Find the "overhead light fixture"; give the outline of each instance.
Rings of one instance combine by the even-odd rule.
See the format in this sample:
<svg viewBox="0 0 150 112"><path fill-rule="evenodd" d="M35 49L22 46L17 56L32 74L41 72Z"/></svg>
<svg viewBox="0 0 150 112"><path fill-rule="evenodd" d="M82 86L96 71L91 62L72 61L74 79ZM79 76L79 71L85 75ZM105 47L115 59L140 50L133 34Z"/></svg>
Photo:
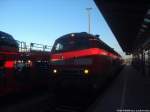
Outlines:
<svg viewBox="0 0 150 112"><path fill-rule="evenodd" d="M141 35L143 33L139 32L138 33L137 35Z"/></svg>
<svg viewBox="0 0 150 112"><path fill-rule="evenodd" d="M148 28L148 26L144 24L142 24L143 29L144 28Z"/></svg>
<svg viewBox="0 0 150 112"><path fill-rule="evenodd" d="M148 18L146 18L145 17L144 22L150 23L150 19Z"/></svg>
<svg viewBox="0 0 150 112"><path fill-rule="evenodd" d="M145 30L144 29L140 29L140 32L144 32Z"/></svg>
<svg viewBox="0 0 150 112"><path fill-rule="evenodd" d="M137 37L138 38L140 38L142 33L140 32L138 32Z"/></svg>
<svg viewBox="0 0 150 112"><path fill-rule="evenodd" d="M148 9L147 14L150 15L150 9Z"/></svg>

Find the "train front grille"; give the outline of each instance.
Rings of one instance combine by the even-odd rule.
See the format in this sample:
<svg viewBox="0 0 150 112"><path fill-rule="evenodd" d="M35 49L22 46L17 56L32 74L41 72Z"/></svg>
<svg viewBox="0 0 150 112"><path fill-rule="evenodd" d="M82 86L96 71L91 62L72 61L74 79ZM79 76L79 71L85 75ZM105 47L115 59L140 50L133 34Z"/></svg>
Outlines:
<svg viewBox="0 0 150 112"><path fill-rule="evenodd" d="M37 70L41 72L48 72L50 68L50 66L48 62L40 62L36 63Z"/></svg>

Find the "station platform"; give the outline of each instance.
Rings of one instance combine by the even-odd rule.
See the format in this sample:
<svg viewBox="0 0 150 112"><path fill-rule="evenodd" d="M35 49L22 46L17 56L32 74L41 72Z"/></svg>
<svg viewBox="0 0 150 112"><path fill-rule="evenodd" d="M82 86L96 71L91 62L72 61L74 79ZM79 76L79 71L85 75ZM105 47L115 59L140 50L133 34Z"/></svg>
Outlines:
<svg viewBox="0 0 150 112"><path fill-rule="evenodd" d="M146 76L140 73L133 67L129 65L127 66L125 66L118 76L113 82L110 87L108 87L104 93L98 97L93 105L89 108L88 112L122 112L129 111L140 112L138 111L146 112L150 112L150 76Z"/></svg>

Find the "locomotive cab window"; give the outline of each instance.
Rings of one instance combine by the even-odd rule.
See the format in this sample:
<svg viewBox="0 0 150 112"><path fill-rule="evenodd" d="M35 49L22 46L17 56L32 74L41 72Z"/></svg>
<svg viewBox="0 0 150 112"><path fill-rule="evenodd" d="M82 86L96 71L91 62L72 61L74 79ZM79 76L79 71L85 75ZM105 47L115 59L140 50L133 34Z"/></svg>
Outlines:
<svg viewBox="0 0 150 112"><path fill-rule="evenodd" d="M63 45L61 43L57 43L55 47L56 52L57 51L61 51L63 49Z"/></svg>
<svg viewBox="0 0 150 112"><path fill-rule="evenodd" d="M54 46L52 50L53 53L63 52L75 50L79 50L86 49L90 47L90 43L89 40L83 37L84 38L76 37L70 38L72 37L68 38L65 38L67 39L63 38L61 40L61 38L55 42Z"/></svg>

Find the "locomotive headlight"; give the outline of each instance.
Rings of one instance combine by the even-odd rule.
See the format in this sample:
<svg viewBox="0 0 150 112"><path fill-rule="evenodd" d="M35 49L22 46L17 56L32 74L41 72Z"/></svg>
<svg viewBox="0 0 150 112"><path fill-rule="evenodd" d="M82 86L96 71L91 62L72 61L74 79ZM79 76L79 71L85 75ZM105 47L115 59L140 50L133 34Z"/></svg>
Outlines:
<svg viewBox="0 0 150 112"><path fill-rule="evenodd" d="M31 67L32 65L32 61L31 60L27 60L26 65L26 66Z"/></svg>
<svg viewBox="0 0 150 112"><path fill-rule="evenodd" d="M89 74L89 70L87 69L85 69L84 72L84 74Z"/></svg>
<svg viewBox="0 0 150 112"><path fill-rule="evenodd" d="M28 64L31 64L31 60L28 60Z"/></svg>
<svg viewBox="0 0 150 112"><path fill-rule="evenodd" d="M53 69L53 73L56 74L58 72L57 69Z"/></svg>
<svg viewBox="0 0 150 112"><path fill-rule="evenodd" d="M88 76L89 78L89 69L84 69L83 72L83 76L87 78Z"/></svg>

